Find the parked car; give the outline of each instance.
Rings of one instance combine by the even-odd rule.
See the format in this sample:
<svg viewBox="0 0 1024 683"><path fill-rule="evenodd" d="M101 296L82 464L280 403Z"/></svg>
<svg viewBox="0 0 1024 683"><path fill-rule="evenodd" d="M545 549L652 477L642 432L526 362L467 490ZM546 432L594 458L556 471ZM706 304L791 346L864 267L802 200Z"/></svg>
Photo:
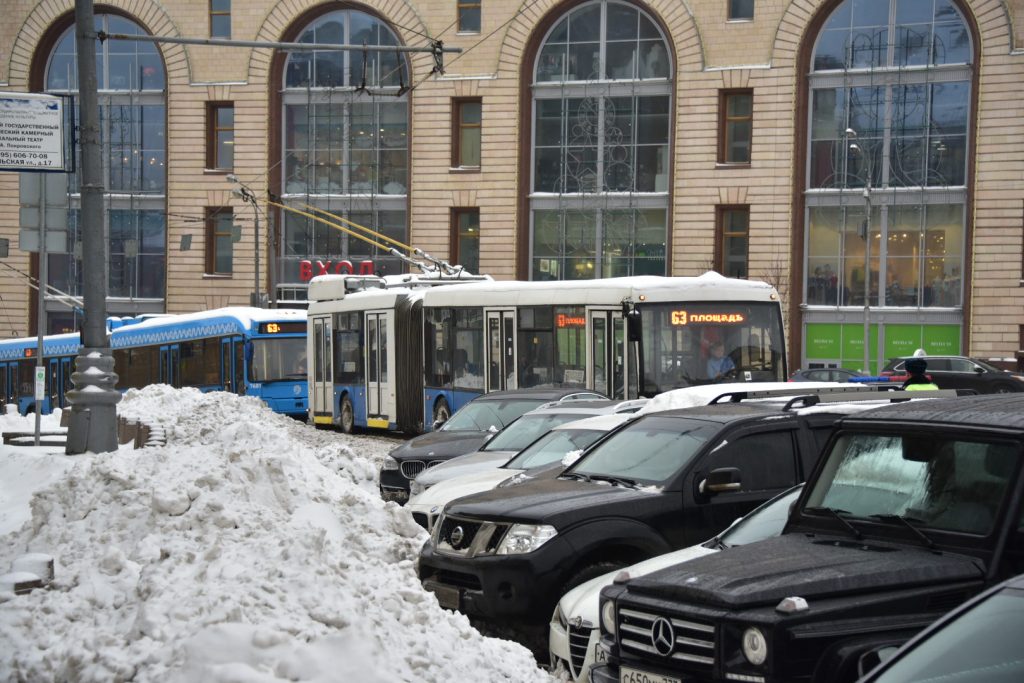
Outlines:
<svg viewBox="0 0 1024 683"><path fill-rule="evenodd" d="M646 398L627 401L601 400L573 401L561 401L545 404L524 414L485 442L477 451L459 456L429 468L418 474L409 487L411 495L416 496L435 484L450 478L483 470L494 469L505 463L514 455L557 425L595 415L636 412L647 402Z"/></svg>
<svg viewBox="0 0 1024 683"><path fill-rule="evenodd" d="M843 368L811 368L809 369L799 369L790 376L789 382L848 382L853 378L866 376L864 372Z"/></svg>
<svg viewBox="0 0 1024 683"><path fill-rule="evenodd" d="M950 609L997 582L1024 570L1024 540L1020 529L1024 450L1024 396L969 396L957 398L905 402L843 417L791 514L782 535L607 587L601 597L602 646L608 663L592 670L591 679L600 683L639 680L814 682L842 683L856 679L861 659L882 647L900 645Z"/></svg>
<svg viewBox="0 0 1024 683"><path fill-rule="evenodd" d="M434 592L442 606L489 620L545 624L558 599L570 588L614 569L699 542L725 529L732 521L807 477L840 411L816 406L807 412L783 402L751 401L719 404L638 416L600 441L557 478L531 481L505 490L494 490L454 500L445 507L420 555L419 570L424 587ZM880 395L869 388L859 393L875 400Z"/></svg>
<svg viewBox="0 0 1024 683"><path fill-rule="evenodd" d="M560 665L568 671L574 681L588 682L590 669L596 663L601 663L603 651L599 647L599 599L601 589L611 584L617 578L634 578L699 557L778 535L785 525L789 512L803 485L797 485L769 501L746 516L737 520L724 532L703 543L652 558L621 570L613 571L584 583L567 592L559 601L549 626L549 651L552 669Z"/></svg>
<svg viewBox="0 0 1024 683"><path fill-rule="evenodd" d="M1020 575L988 590L954 610L923 631L861 679L859 683L906 683L914 681L1017 683L1024 680L1024 659L1020 653L1020 634L1024 632L1024 575Z"/></svg>
<svg viewBox="0 0 1024 683"><path fill-rule="evenodd" d="M923 358L927 363L926 373L940 389L971 389L981 394L996 393L1011 393L1024 391L1024 374L1000 369L982 360L960 356L911 356L891 359L882 370L881 375L905 379L907 372L904 366L907 360L914 357Z"/></svg>
<svg viewBox="0 0 1024 683"><path fill-rule="evenodd" d="M429 530L445 505L455 499L503 486L517 485L538 477L555 478L564 468L563 459L573 453L581 453L601 437L633 417L632 413L613 413L583 418L556 426L508 460L496 467L482 469L445 480L412 496L406 505L419 525Z"/></svg>
<svg viewBox="0 0 1024 683"><path fill-rule="evenodd" d="M476 451L485 441L524 413L551 401L604 400L608 398L595 392L577 389L525 389L484 394L463 406L437 429L409 440L391 451L385 458L380 472L379 485L382 497L403 504L408 500L410 481L423 470L457 456Z"/></svg>

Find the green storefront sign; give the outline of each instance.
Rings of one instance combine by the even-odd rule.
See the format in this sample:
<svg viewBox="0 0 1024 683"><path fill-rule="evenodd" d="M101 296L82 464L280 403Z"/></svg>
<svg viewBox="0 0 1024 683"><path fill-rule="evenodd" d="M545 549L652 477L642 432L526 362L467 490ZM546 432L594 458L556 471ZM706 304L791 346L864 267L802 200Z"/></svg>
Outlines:
<svg viewBox="0 0 1024 683"><path fill-rule="evenodd" d="M920 348L927 354L960 355L960 325L872 324L870 330L871 344L870 353L871 367L868 374L876 374L881 369L878 365L878 342L880 335L884 335L883 359L911 355ZM836 363L845 368L863 370L864 360L864 324L850 323L807 323L805 327L805 342L804 355L807 365Z"/></svg>

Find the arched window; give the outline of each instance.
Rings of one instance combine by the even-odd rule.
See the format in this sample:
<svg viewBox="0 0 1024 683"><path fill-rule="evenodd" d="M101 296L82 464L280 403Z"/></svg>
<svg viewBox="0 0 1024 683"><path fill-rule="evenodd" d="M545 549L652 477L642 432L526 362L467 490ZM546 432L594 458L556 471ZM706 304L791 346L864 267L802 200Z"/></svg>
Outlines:
<svg viewBox="0 0 1024 683"><path fill-rule="evenodd" d="M159 51L153 43L120 40L96 41L98 95L100 111L105 224L109 240L108 310L112 315L164 311L166 263L166 126L165 70ZM68 178L69 212L68 253L49 255L49 282L59 289L77 295L81 292L80 234L77 225L80 205L79 176L75 173ZM61 35L49 55L44 73L46 92L76 97L78 89L77 57L74 24ZM115 34L146 34L140 26L125 17L109 14L95 15L96 29ZM72 315L66 305L50 302L50 329L74 328Z"/></svg>
<svg viewBox="0 0 1024 683"><path fill-rule="evenodd" d="M534 65L532 92L532 158L530 188L530 275L532 279L581 279L639 274L665 274L668 222L672 73L671 54L659 26L645 13L629 3L601 0L577 6L556 22L543 40Z"/></svg>
<svg viewBox="0 0 1024 683"><path fill-rule="evenodd" d="M408 190L408 102L405 91L410 79L407 61L401 52L321 51L289 53L282 73L282 194L287 204L308 213L311 206L408 244L407 196ZM279 262L283 298L295 295L313 274L310 264L331 262L331 273L346 261L358 268L360 261L372 260L375 268L392 274L404 271L403 264L383 251L344 232L291 212L285 212L283 219L284 232ZM362 45L399 45L397 37L383 21L359 10L341 10L322 15L301 32L298 42Z"/></svg>
<svg viewBox="0 0 1024 683"><path fill-rule="evenodd" d="M817 37L808 78L809 95L808 150L806 184L806 303L811 307L864 306L866 293L869 306L923 309L962 307L967 188L973 48L970 29L952 0L894 0L871 2L845 1L833 9Z"/></svg>

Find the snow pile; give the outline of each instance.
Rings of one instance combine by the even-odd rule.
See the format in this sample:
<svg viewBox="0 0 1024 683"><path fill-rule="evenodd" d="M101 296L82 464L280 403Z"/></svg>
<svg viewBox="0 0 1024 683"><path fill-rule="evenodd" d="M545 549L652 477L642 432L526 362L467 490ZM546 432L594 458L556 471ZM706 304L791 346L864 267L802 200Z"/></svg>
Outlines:
<svg viewBox="0 0 1024 683"><path fill-rule="evenodd" d="M478 634L463 616L442 610L416 579L414 561L426 535L404 510L378 498L376 468L387 449L361 446L374 442L317 430L273 413L257 399L156 386L127 394L118 412L166 430L167 446L75 457L48 456L71 466L31 500L31 521L0 540L0 573L25 552L51 553L56 559L56 577L50 588L18 596L0 595L0 680L269 682L274 681L535 681L550 680L524 647Z"/></svg>

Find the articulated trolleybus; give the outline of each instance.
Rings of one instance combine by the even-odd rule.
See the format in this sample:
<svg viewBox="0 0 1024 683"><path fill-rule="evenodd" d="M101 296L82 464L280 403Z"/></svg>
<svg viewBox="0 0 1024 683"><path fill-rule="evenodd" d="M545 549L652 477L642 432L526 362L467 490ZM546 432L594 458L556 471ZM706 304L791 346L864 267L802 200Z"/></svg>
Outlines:
<svg viewBox="0 0 1024 683"><path fill-rule="evenodd" d="M580 387L623 399L649 396L674 388L723 381L783 381L787 376L781 305L776 289L762 282L730 279L712 272L696 277L647 276L558 282L483 281L422 288L389 288L343 295L344 284L311 283L308 336L311 358L311 417L317 424L335 424L348 431L353 425L415 431L439 422L481 393L531 387Z"/></svg>
<svg viewBox="0 0 1024 683"><path fill-rule="evenodd" d="M190 314L174 315L153 315L108 320L118 389L140 388L161 382L176 387L194 387L204 391L222 390L261 398L276 412L304 418L308 410L306 370L305 311L283 309L269 310L244 307L232 307ZM37 349L37 338L0 341L0 395L6 403L16 403L22 414L36 410L33 383ZM48 375L41 411L48 413L55 407L67 407L65 393L72 388L71 374L80 343L79 334L44 336L44 360Z"/></svg>

